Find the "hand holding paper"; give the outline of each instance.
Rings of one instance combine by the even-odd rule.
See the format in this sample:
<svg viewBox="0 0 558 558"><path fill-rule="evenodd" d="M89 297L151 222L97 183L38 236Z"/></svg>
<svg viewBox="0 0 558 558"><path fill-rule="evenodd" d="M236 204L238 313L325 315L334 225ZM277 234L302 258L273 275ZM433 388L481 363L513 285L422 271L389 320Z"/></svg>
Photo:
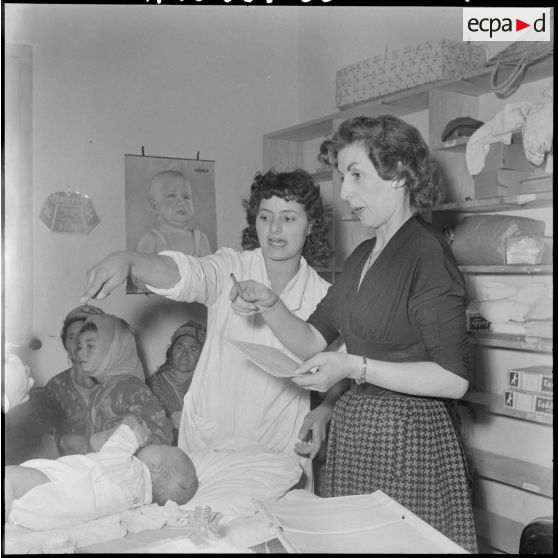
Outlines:
<svg viewBox="0 0 558 558"><path fill-rule="evenodd" d="M273 376L283 378L291 378L296 376L296 371L301 361L295 360L280 350L270 346L259 344L227 339L227 343L242 351L249 359L260 367L264 371Z"/></svg>
<svg viewBox="0 0 558 558"><path fill-rule="evenodd" d="M340 380L344 378L352 378L357 376L360 369L361 358L357 356L333 351L331 351L318 353L304 362L296 371L296 376L292 381L301 387L318 391L323 392L327 391ZM313 370L317 371L312 374L305 374Z"/></svg>
<svg viewBox="0 0 558 558"><path fill-rule="evenodd" d="M340 380L347 377L353 377L360 369L361 358L354 355L337 352L321 352L303 362L287 355L285 352L270 346L236 340L227 339L226 342L243 352L249 359L270 375L282 378L289 378L302 388L325 392Z"/></svg>

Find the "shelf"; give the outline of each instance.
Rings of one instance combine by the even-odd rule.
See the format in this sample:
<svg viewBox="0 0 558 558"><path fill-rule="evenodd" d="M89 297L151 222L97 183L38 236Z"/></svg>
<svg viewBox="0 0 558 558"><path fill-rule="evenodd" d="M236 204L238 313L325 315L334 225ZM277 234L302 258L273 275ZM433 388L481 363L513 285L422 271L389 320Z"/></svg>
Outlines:
<svg viewBox="0 0 558 558"><path fill-rule="evenodd" d="M455 139L446 141L438 146L432 149L436 151L445 150L456 149L464 147L467 143L469 139L469 136L459 137Z"/></svg>
<svg viewBox="0 0 558 558"><path fill-rule="evenodd" d="M459 202L446 203L431 209L436 212L447 211L475 213L484 212L507 211L519 209L532 208L551 206L553 201L553 191L545 192L512 195L508 196L501 196L490 198Z"/></svg>
<svg viewBox="0 0 558 558"><path fill-rule="evenodd" d="M529 337L525 335L509 334L479 331L470 333L473 342L479 345L490 347L510 349L515 350L536 352L549 353L553 353L553 346L552 339L548 338L534 337Z"/></svg>
<svg viewBox="0 0 558 558"><path fill-rule="evenodd" d="M508 408L503 405L503 395L486 392L468 392L463 398L462 401L486 408L488 412L497 415L505 416L542 424L549 425L553 425L553 415L549 415L537 414Z"/></svg>
<svg viewBox="0 0 558 558"><path fill-rule="evenodd" d="M473 509L475 519L476 529L478 537L485 539L491 547L506 553L513 554L518 554L520 540L524 525L508 518L495 514L479 508Z"/></svg>
<svg viewBox="0 0 558 558"><path fill-rule="evenodd" d="M429 108L429 91L433 89L440 89L473 96L479 96L492 91L490 84L490 78L493 68L489 66L460 77L432 82L379 97L315 120L264 135L266 139L302 142L319 137L324 137L332 132L334 120L348 118L360 115L379 115L388 113L397 116L403 116ZM549 56L527 67L522 78L522 84L548 77L553 76L553 57ZM505 79L508 70L503 69L501 79Z"/></svg>
<svg viewBox="0 0 558 558"><path fill-rule="evenodd" d="M508 265L483 265L459 266L460 271L464 274L487 274L510 275L546 275L553 274L553 264L538 264L534 265L520 264Z"/></svg>
<svg viewBox="0 0 558 558"><path fill-rule="evenodd" d="M315 182L319 182L332 180L333 176L333 170L329 168L325 168L327 169L319 169L312 173L310 173L312 177Z"/></svg>
<svg viewBox="0 0 558 558"><path fill-rule="evenodd" d="M474 448L471 448L471 453L476 471L480 477L498 482L524 490L552 498L553 496L553 469L524 461L511 458L498 454Z"/></svg>

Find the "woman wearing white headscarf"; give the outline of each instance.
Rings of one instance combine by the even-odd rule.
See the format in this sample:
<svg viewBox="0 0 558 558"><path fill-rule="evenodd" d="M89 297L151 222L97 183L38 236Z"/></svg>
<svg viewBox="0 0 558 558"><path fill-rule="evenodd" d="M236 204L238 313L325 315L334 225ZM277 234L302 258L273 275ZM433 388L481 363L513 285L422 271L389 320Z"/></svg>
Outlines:
<svg viewBox="0 0 558 558"><path fill-rule="evenodd" d="M89 402L88 433L93 450L104 441L122 421L125 416L132 415L141 426L147 430L148 444L170 444L172 440L172 425L160 403L145 383L144 371L138 356L134 335L126 322L118 317L106 314L88 317L79 332L76 348L76 359L83 371L94 379L99 386L91 397Z"/></svg>
<svg viewBox="0 0 558 558"><path fill-rule="evenodd" d="M59 452L63 455L72 454L78 451L86 431L88 411L88 402L97 385L93 379L81 371L75 360L75 346L78 333L86 319L91 315L104 314L103 310L95 306L89 305L82 305L71 310L64 319L60 335L62 343L67 354L70 367L51 378L44 387L34 390L36 405L44 412L58 407L60 418L59 422L55 424L56 430L55 439ZM49 421L50 417L46 415L45 420Z"/></svg>

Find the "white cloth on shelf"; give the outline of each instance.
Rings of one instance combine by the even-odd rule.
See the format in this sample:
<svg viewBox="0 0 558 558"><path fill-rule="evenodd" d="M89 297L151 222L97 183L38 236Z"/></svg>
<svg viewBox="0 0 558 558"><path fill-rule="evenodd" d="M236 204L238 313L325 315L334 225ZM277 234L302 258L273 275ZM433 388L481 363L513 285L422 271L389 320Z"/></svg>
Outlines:
<svg viewBox="0 0 558 558"><path fill-rule="evenodd" d="M469 139L466 145L466 164L471 175L476 175L483 169L486 157L492 143L501 142L507 145L511 144L512 135L515 130L521 129L530 110L534 107L534 103L524 102L519 102L506 105L504 109L496 114L492 119L488 121L474 132Z"/></svg>
<svg viewBox="0 0 558 558"><path fill-rule="evenodd" d="M546 88L543 92L543 98L542 102L536 104L528 113L523 129L523 145L526 157L530 162L537 166L542 164L544 159L545 153L551 150L553 139L553 96L551 88Z"/></svg>
<svg viewBox="0 0 558 558"><path fill-rule="evenodd" d="M514 131L521 130L523 138L523 146L526 158L534 165L541 165L544 159L544 154L552 149L553 133L553 97L551 88L545 88L542 94L542 99L539 103L523 102L509 103L491 119L473 133L466 144L466 164L471 175L476 175L483 169L488 152L492 143L501 142L509 146Z"/></svg>

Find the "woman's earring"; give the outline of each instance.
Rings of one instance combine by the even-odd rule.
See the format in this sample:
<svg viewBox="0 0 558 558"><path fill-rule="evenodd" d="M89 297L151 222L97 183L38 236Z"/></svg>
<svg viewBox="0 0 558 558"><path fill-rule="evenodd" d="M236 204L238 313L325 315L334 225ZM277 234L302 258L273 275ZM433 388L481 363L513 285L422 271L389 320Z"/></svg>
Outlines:
<svg viewBox="0 0 558 558"><path fill-rule="evenodd" d="M403 184L399 183L399 179L394 179L392 183L392 188L395 190L404 187L404 182Z"/></svg>

